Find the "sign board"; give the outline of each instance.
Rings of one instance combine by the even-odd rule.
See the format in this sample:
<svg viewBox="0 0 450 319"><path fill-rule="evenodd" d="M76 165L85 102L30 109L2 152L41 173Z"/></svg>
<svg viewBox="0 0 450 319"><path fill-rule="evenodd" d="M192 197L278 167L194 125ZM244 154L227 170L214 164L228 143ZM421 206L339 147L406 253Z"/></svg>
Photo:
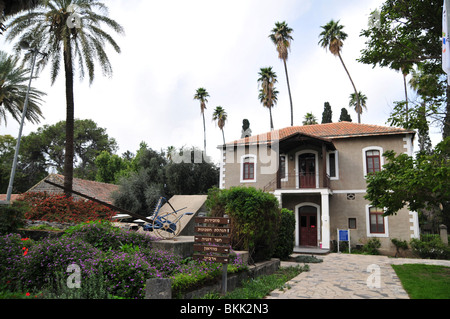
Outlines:
<svg viewBox="0 0 450 319"><path fill-rule="evenodd" d="M339 230L339 241L348 241L349 235L349 230Z"/></svg>
<svg viewBox="0 0 450 319"><path fill-rule="evenodd" d="M341 229L337 229L337 239L338 237L337 243L338 253L340 252L339 245L340 241L348 241L349 253L351 253L350 234L350 229L343 230Z"/></svg>
<svg viewBox="0 0 450 319"><path fill-rule="evenodd" d="M231 248L230 246L231 240L231 227L228 226L231 224L231 219L227 217L197 217L195 221L198 225L193 229L201 235L194 236L194 253L193 258L199 260L210 262L223 264L222 275L222 293L225 294L227 290L227 265L229 262L229 256Z"/></svg>

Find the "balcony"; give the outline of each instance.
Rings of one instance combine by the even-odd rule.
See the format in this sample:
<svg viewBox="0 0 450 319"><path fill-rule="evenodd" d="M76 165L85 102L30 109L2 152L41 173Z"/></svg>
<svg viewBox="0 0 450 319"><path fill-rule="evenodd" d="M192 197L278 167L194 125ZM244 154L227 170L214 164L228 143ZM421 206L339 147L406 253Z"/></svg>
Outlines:
<svg viewBox="0 0 450 319"><path fill-rule="evenodd" d="M273 180L267 185L262 189L266 192L272 192L276 190L301 190L310 189L331 188L330 181L330 177L327 173L325 176L319 176L314 173L301 173L299 174L289 174L283 178L278 177Z"/></svg>

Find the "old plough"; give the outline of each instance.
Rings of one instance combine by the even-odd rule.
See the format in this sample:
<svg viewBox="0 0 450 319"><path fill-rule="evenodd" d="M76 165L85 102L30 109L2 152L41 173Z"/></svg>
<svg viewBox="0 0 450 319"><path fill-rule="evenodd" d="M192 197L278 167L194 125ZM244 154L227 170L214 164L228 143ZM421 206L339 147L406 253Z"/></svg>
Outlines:
<svg viewBox="0 0 450 319"><path fill-rule="evenodd" d="M160 197L153 213L151 217L145 217L100 200L77 191L73 190L68 191L65 187L52 182L46 179L45 182L51 185L62 189L71 193L100 204L109 208L116 212L118 212L138 219L144 221L143 230L147 231L151 231L157 236L164 239L170 239L178 236L181 230L180 220L186 215L194 215L190 212L182 213L178 213L188 207L186 207L176 210L165 197ZM172 210L172 212L161 212L161 208L163 207L164 203L168 204Z"/></svg>

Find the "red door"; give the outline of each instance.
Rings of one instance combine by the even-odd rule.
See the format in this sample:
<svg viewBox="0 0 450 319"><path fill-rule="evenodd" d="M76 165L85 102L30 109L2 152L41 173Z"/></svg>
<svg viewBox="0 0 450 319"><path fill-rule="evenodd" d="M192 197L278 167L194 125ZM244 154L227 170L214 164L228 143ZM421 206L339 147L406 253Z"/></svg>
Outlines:
<svg viewBox="0 0 450 319"><path fill-rule="evenodd" d="M300 188L316 188L315 161L315 155L310 153L306 153L308 154L303 154L299 156L299 184Z"/></svg>
<svg viewBox="0 0 450 319"><path fill-rule="evenodd" d="M299 208L299 231L300 241L299 239L300 246L312 246L317 247L317 208L312 206L304 206Z"/></svg>

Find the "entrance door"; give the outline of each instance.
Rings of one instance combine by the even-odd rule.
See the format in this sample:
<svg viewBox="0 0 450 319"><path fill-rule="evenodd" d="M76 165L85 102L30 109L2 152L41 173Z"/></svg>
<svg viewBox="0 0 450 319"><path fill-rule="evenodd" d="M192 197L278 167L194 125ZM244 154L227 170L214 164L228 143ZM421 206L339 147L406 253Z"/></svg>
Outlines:
<svg viewBox="0 0 450 319"><path fill-rule="evenodd" d="M299 208L299 242L300 246L312 246L317 247L317 208L312 206L303 206Z"/></svg>
<svg viewBox="0 0 450 319"><path fill-rule="evenodd" d="M299 184L300 188L315 188L316 186L315 160L315 154L310 153L307 153L299 155Z"/></svg>

